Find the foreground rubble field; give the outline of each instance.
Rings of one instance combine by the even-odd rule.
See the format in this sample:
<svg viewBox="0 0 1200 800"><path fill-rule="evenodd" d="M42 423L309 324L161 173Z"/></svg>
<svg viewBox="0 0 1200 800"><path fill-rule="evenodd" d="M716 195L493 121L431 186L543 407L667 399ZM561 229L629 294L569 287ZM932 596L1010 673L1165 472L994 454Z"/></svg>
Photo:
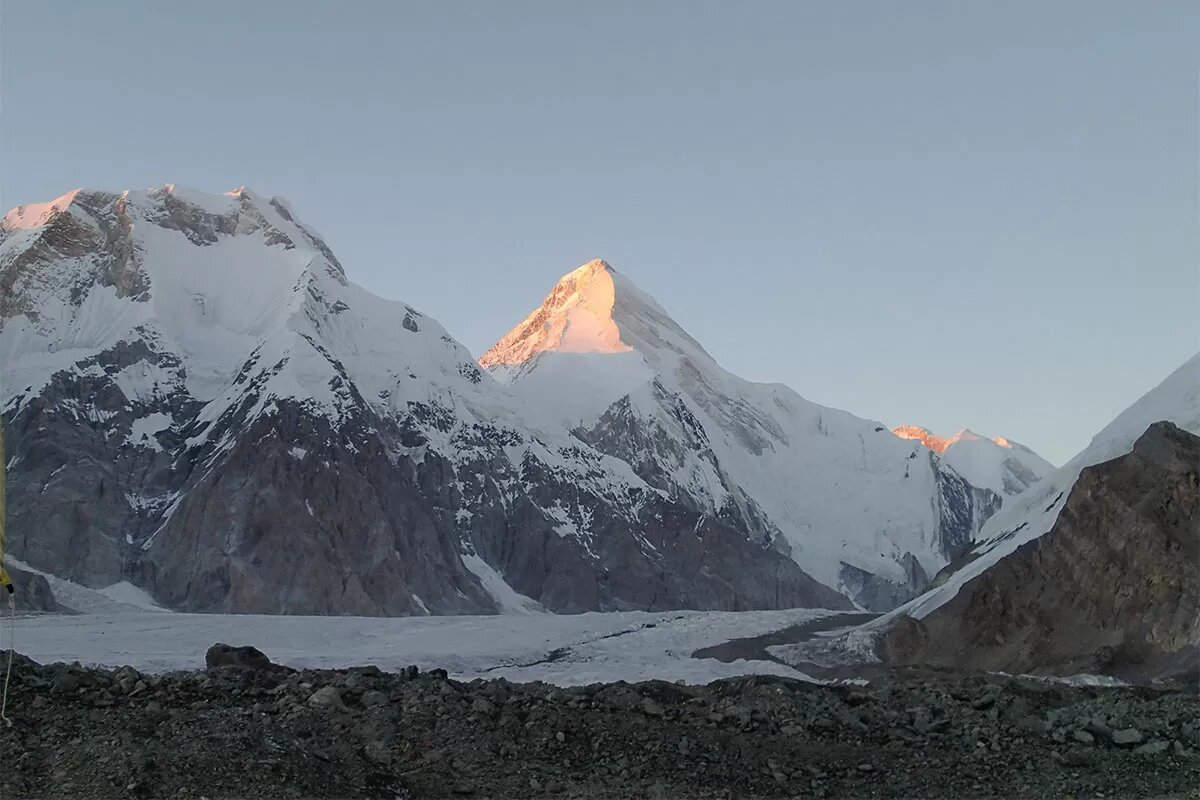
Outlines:
<svg viewBox="0 0 1200 800"><path fill-rule="evenodd" d="M1200 797L1200 700L1194 688L1156 689L1074 687L1006 678L900 675L865 686L824 687L777 677L740 677L697 687L658 682L570 688L494 681L454 682L439 672L354 670L294 672L280 668L231 668L153 676L125 668L109 672L70 665L41 666L17 657L8 701L12 727L0 728L0 795L4 798L439 798L443 797L732 798Z"/></svg>

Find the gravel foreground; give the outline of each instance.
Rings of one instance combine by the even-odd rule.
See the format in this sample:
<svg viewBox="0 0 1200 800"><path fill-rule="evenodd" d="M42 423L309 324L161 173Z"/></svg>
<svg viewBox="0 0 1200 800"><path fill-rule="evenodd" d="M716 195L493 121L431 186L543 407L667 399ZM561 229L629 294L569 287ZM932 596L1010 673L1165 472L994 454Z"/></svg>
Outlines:
<svg viewBox="0 0 1200 800"><path fill-rule="evenodd" d="M335 671L223 668L151 676L126 668L109 671L62 664L45 666L17 657L8 701L12 727L0 727L0 798L20 798L597 798L1099 798L1200 797L1200 696L1195 689L1073 687L1030 680L905 673L864 686L821 686L777 677L743 677L695 687L659 682L569 688L493 681L455 682L441 671L385 673L371 667Z"/></svg>

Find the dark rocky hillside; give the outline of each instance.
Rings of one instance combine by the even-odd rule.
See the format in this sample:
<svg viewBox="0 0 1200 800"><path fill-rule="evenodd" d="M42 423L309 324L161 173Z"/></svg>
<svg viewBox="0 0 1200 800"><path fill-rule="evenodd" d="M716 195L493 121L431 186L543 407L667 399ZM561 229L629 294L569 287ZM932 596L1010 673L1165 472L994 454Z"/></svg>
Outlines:
<svg viewBox="0 0 1200 800"><path fill-rule="evenodd" d="M1098 673L1138 679L1197 670L1200 653L1200 438L1168 422L1152 424L1127 455L1083 469L1051 531L1017 549L961 588L954 598L920 621L904 618L890 631L882 645L886 659L896 664L929 664L960 669L1061 674Z"/></svg>

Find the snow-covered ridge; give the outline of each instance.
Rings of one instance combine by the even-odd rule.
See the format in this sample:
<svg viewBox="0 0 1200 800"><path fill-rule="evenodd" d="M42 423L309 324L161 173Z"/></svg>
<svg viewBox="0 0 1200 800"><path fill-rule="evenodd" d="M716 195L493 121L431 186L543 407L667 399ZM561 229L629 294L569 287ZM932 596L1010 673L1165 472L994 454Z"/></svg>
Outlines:
<svg viewBox="0 0 1200 800"><path fill-rule="evenodd" d="M949 438L938 437L927 429L919 426L906 425L893 428L892 432L901 438L918 441L925 447L941 456L942 461L975 486L989 489L1001 495L1012 496L1019 494L1054 470L1053 466L1027 447L1001 436L986 438L966 428Z"/></svg>
<svg viewBox="0 0 1200 800"><path fill-rule="evenodd" d="M0 229L7 231L26 230L43 226L56 214L66 210L71 204L78 193L83 190L76 189L48 202L30 204L18 206L8 211L0 222Z"/></svg>
<svg viewBox="0 0 1200 800"><path fill-rule="evenodd" d="M2 403L19 394L32 395L55 373L94 353L134 339L152 339L159 349L181 356L186 389L193 397L215 404L204 416L220 417L222 401L241 391L234 380L251 359L267 367L286 365L267 380L271 394L306 398L333 412L347 401L329 386L334 359L351 372L363 395L373 402L393 406L418 396L425 401L430 368L471 396L479 377L469 354L438 325L404 304L383 300L348 282L323 241L296 217L284 200L262 197L244 188L222 195L209 195L169 184L161 189L115 193L77 190L53 202L36 218L41 224L18 230L41 235L41 242L30 242L25 236L0 238L0 269L16 270L12 285L17 302L0 317L0 355L6 364ZM125 271L141 290L135 295L108 278L113 270L105 237L122 236L127 238ZM409 374L424 381L398 397L395 384ZM5 235L11 219L30 221L29 212L5 215ZM67 214L85 229L63 231ZM455 365L447 370L438 353L445 353Z"/></svg>

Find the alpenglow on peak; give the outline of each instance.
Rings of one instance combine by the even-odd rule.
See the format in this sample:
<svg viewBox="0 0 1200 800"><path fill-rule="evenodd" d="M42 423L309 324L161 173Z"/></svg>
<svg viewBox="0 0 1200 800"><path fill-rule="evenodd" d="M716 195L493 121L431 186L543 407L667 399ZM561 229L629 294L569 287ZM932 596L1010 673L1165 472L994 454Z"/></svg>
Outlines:
<svg viewBox="0 0 1200 800"><path fill-rule="evenodd" d="M613 308L616 302L617 291L613 276L616 271L606 262L596 258L562 277L540 307L480 357L479 361L485 367L520 364L540 352L595 353L629 352L633 348L621 340L621 332L613 319Z"/></svg>

